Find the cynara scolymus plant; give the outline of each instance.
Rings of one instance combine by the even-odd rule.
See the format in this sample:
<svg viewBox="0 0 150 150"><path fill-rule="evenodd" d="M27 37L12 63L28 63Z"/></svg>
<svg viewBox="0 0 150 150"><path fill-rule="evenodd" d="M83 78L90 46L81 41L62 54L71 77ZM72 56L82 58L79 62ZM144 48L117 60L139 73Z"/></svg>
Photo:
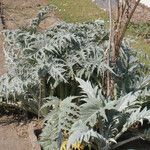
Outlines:
<svg viewBox="0 0 150 150"><path fill-rule="evenodd" d="M61 146L62 141L66 140L64 139L66 138L62 136L65 135L65 131L67 136L67 131L69 131L72 125L76 120L79 116L79 108L74 101L78 98L71 96L73 97L68 97L65 99L63 101L55 97L49 97L45 99L48 100L47 103L44 104L41 109L42 110L49 107L52 110L46 116L44 120L46 123L41 136L42 137L40 142L44 149L49 150L51 149L56 150Z"/></svg>
<svg viewBox="0 0 150 150"><path fill-rule="evenodd" d="M15 30L8 30L4 32L5 41L4 46L4 51L6 59L7 72L1 79L1 92L8 100L10 95L16 96L17 95L21 95L24 102L29 107L37 101L39 105L43 104L42 99L50 95L53 96L57 96L62 99L70 95L78 95L77 86L77 82L75 81L75 77L81 77L85 79L91 79L94 83L99 84L102 82L102 78L105 71L109 70L113 72L110 67L106 65L104 57L104 51L107 46L108 42L108 33L104 26L104 22L100 20L93 22L77 24L68 24L64 22L59 22L52 26L48 29L44 31L40 31L36 28L43 19L45 14L50 9L46 8L42 10L34 20L29 27Z"/></svg>
<svg viewBox="0 0 150 150"><path fill-rule="evenodd" d="M39 110L41 109L41 114L46 115L45 124L41 138L41 143L44 149L45 150L55 150L73 147L95 146L94 149L108 149L117 142L118 138L125 132L135 123L140 122L144 119L150 120L150 111L141 107L141 103L150 96L149 91L150 90L149 83L150 78L148 74L148 67L145 66L139 61L138 54L131 50L124 41L121 44L119 56L114 67L114 65L110 66L106 65L106 59L104 56L109 45L108 32L104 26L104 22L100 20L94 22L74 24L62 22L59 22L48 29L44 31L38 31L37 27L44 16L49 9L47 7L39 13L36 19L32 22L30 27L14 30L9 30L4 32L5 40L4 50L6 59L6 63L8 71L5 75L1 77L0 83L0 92L8 101L11 95L13 95L16 101L21 100L24 107L31 111L39 114ZM105 92L106 86L106 71L110 72L112 77L114 88L113 96L107 97ZM146 139L149 131L147 131L145 135ZM80 84L81 89L77 86ZM143 134L139 136L143 138ZM89 80L86 82L83 80Z"/></svg>
<svg viewBox="0 0 150 150"><path fill-rule="evenodd" d="M148 60L150 59L146 56L145 56L144 52L140 52L139 50L131 50L133 49L129 48L129 44L124 40L120 49L120 54L116 63L116 65L113 69L117 76L113 76L113 80L115 81L115 89L114 87L115 92L115 96L120 95L120 94L123 95L132 91L141 90L147 89L149 92L149 85L148 87L150 80L150 67L149 65L145 65L140 59L140 57L146 60Z"/></svg>
<svg viewBox="0 0 150 150"><path fill-rule="evenodd" d="M139 100L143 91L139 88L138 90L132 91L122 96L118 97L118 99L113 101L109 98L105 98L102 93L102 89L98 88L98 86L94 87L92 85L89 81L85 81L79 78L75 78L79 82L79 86L81 89L81 95L78 97L69 97L61 101L54 98L52 96L50 102L46 103L42 108L46 107L50 107L52 108L49 114L45 118L46 122L45 127L41 135L41 144L44 150L48 150L52 149L54 150L61 149L63 150L73 148L89 146L89 145L96 150L102 149L106 150L117 147L123 142L116 143L120 136L124 134L128 130L138 122L142 124L144 120L150 121L150 110L147 110L147 108L142 108L139 102ZM132 133L135 139L143 138L148 139L149 130L142 133L134 132ZM77 144L80 143L80 146Z"/></svg>

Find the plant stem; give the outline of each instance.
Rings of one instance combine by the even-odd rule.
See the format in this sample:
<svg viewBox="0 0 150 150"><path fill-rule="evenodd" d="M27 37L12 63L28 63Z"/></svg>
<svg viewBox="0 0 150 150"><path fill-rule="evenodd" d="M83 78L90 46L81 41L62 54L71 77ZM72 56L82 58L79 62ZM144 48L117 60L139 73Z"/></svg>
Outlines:
<svg viewBox="0 0 150 150"><path fill-rule="evenodd" d="M113 35L113 31L112 22L112 9L111 0L108 1L109 9L109 27L110 25L109 29L110 27L109 41L108 49L106 51L106 62L109 67L110 65L110 54L112 41L113 37L112 39ZM107 96L110 96L110 73L111 72L107 71L106 76L106 85L107 85L106 89L107 91L106 92Z"/></svg>
<svg viewBox="0 0 150 150"><path fill-rule="evenodd" d="M40 79L39 88L39 92L38 105L38 121L40 117L40 111L42 98L42 84L41 86L42 83Z"/></svg>

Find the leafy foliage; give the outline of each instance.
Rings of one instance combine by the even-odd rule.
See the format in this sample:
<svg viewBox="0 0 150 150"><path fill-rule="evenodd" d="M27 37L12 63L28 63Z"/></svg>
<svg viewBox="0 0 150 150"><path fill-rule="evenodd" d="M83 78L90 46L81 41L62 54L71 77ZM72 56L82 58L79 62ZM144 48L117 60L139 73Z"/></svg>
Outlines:
<svg viewBox="0 0 150 150"><path fill-rule="evenodd" d="M81 79L77 78L76 80L79 82L79 86L82 88L81 93L84 93L80 96L79 100L80 106L79 104L79 109L76 109L76 112L80 115L77 115L76 120L73 121L74 124L68 128L67 129L62 126L61 131L66 130L68 131L68 141L66 149L69 149L74 143L79 142L85 144L83 145L87 145L90 143L96 149L106 149L106 150L110 148L112 144L116 143L117 139L131 127L135 123L140 121L142 125L144 119L150 121L150 110L147 110L147 108L142 109L140 105L139 104L139 99L141 95L142 91L141 90L133 91L120 97L118 100L113 101L104 97L102 94L102 90L96 87L93 88L93 87L89 81L86 82ZM66 124L70 122L70 117L74 116L72 115L71 114L75 113L73 107L71 107L69 112L66 108L67 112L68 113L65 115L69 118L65 119L64 123ZM63 106L64 108L69 105L74 105L73 101L69 102L73 104L68 104L68 103ZM147 132L144 133L145 137L147 137ZM144 137L142 133L140 137ZM49 116L53 115L50 112ZM52 130L49 134L53 133L53 131ZM67 100L66 99L62 101L62 102ZM67 115L68 114L70 114L68 117ZM51 142L53 141L49 139Z"/></svg>
<svg viewBox="0 0 150 150"><path fill-rule="evenodd" d="M1 77L0 92L9 101L12 95L14 95L16 101L21 100L23 107L34 112L45 116L45 126L41 135L41 144L45 150L58 150L63 142L67 140L66 149L68 149L76 143L80 143L84 146L90 145L96 149L108 149L117 142L118 138L132 126L137 122L141 122L145 119L149 121L150 119L150 110L141 107L144 100L149 100L150 92L150 83L149 68L140 62L137 56L138 54L128 48L128 47L124 40L120 49L120 54L115 69L110 66L106 65L105 52L108 46L108 32L104 26L104 22L100 20L93 22L78 24L68 24L64 22L59 22L45 31L39 32L37 27L42 20L49 9L46 6L46 9L42 10L37 17L28 28L4 32L5 40L5 45L4 49L8 71L5 75ZM114 91L114 97L106 97L104 88L106 84L104 79L106 71L111 72L115 84Z"/></svg>
<svg viewBox="0 0 150 150"><path fill-rule="evenodd" d="M64 131L68 131L71 127L71 126L79 116L79 107L73 102L72 101L78 97L68 97L62 101L56 98L52 97L51 97L47 103L45 103L41 109L43 109L46 107L52 107L51 112L46 115L45 120L46 122L45 127L41 135L41 145L47 150L54 149L59 149L60 146L62 141L63 141L62 132ZM49 140L50 139L52 140Z"/></svg>
<svg viewBox="0 0 150 150"><path fill-rule="evenodd" d="M90 132L90 128L92 128L92 130L95 126L95 132L103 137L103 141L105 138L105 142L104 146L108 143L110 145L119 138L121 134L122 134L129 129L132 125L138 121L142 122L145 119L149 121L150 121L150 110L145 109L147 108L141 109L141 107L137 104L139 103L138 99L141 94L141 90L127 94L122 97L120 97L120 100L112 101L108 99L99 99L102 97L100 92L98 92L97 96L96 96L92 98L87 95L80 99L85 102L80 106L81 108L81 114L79 118L85 126L85 130L88 127ZM72 141L72 138L76 139L74 132L80 131L78 130L81 129L83 130L83 125L78 124L78 125L75 130L73 130L70 136L68 141ZM89 83L81 81L80 83L81 78L79 81L81 87L87 86L87 89L91 88L91 84L89 87ZM79 135L78 133L78 138L80 137L84 142L84 134ZM98 149L102 148L106 149L101 145ZM92 137L89 132L88 137ZM91 142L90 139L85 142ZM85 92L85 88L81 89Z"/></svg>
<svg viewBox="0 0 150 150"><path fill-rule="evenodd" d="M129 32L131 32L137 36L140 36L146 38L144 39L148 39L150 36L149 31L150 33L150 23L148 22L144 23L140 23L136 24L134 23L130 23L129 27L128 28Z"/></svg>
<svg viewBox="0 0 150 150"><path fill-rule="evenodd" d="M120 55L118 59L116 67L114 69L115 73L119 76L115 77L114 78L114 79L116 83L116 87L115 87L117 92L116 95L116 97L121 94L123 95L128 93L132 91L142 90L149 86L148 85L150 80L149 69L149 65L147 66L142 62L140 60L139 56L145 55L144 54L143 52L139 52L132 50L128 47L128 45L125 40L120 50ZM146 61L147 60L149 59L148 57L144 57Z"/></svg>
<svg viewBox="0 0 150 150"><path fill-rule="evenodd" d="M106 46L108 34L104 27L104 22L100 20L94 22L79 24L68 24L64 22L60 22L46 30L41 32L37 31L37 27L45 16L46 12L50 10L47 7L38 13L36 20L35 18L31 24L31 26L25 29L9 30L4 32L5 40L5 45L4 49L6 60L7 68L7 72L1 79L1 83L0 87L2 95L8 99L12 93L14 96L19 95L23 95L22 101L25 106L31 100L35 106L28 106L31 107L36 107L35 109L37 110L38 105L43 103L42 98L49 96L57 96L62 99L70 95L76 95L75 90L77 86L75 82L75 76L79 77L88 78L94 78L100 76L103 72L109 68L105 63L103 55L104 55L105 44ZM37 100L37 105L34 104ZM104 43L100 45L99 43ZM69 93L69 89L71 88ZM74 86L73 88L72 83Z"/></svg>

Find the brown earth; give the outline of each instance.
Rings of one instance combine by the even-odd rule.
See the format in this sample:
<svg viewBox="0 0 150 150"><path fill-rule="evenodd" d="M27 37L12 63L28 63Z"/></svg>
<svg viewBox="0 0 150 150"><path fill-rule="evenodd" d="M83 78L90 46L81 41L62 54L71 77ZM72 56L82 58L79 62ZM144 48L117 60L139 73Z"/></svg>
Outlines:
<svg viewBox="0 0 150 150"><path fill-rule="evenodd" d="M143 23L150 22L150 8L146 6L143 4L139 4L135 11L135 12L131 20L132 22L137 23Z"/></svg>
<svg viewBox="0 0 150 150"><path fill-rule="evenodd" d="M41 150L40 146L38 143L37 137L35 136L34 131L36 129L42 128L41 127L41 121L39 121L36 119L33 120L29 122L22 120L18 122L18 118L14 118L14 115L6 115L2 114L4 115L0 117L0 150Z"/></svg>
<svg viewBox="0 0 150 150"><path fill-rule="evenodd" d="M14 122L14 119L12 117L4 116L0 118L0 150L32 150L31 147L31 142L28 135L27 131L28 125L18 125L18 123Z"/></svg>

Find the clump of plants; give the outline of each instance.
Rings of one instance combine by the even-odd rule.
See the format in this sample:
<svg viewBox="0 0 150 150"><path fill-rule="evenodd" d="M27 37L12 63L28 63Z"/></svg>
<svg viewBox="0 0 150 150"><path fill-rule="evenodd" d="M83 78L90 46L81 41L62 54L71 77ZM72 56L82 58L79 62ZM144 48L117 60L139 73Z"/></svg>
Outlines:
<svg viewBox="0 0 150 150"><path fill-rule="evenodd" d="M90 80L85 81L80 78L76 78L76 80L79 84L79 88L76 88L81 92L75 96L70 96L62 100L55 97L48 97L49 101L40 109L51 108L50 112L46 115L45 120L45 127L41 136L41 144L44 149L60 149L64 150L69 149L89 149L91 148L96 150L103 149L114 149L130 141L138 139L142 139L149 140L149 129L141 132L137 131L138 127L142 125L144 120L150 121L150 112L147 108L142 105L145 101L149 101L149 84L150 76L148 75L144 76L144 72L146 73L147 71L143 64L139 62L137 57L134 57L136 53L132 53L128 48L123 47L122 52L118 61L118 66L114 69L116 73L114 75L115 85L114 92L114 96L108 98L104 93L102 82L96 83L88 81ZM120 142L117 142L122 135L127 132L128 130L132 136L128 139ZM143 65L143 71L141 69Z"/></svg>
<svg viewBox="0 0 150 150"><path fill-rule="evenodd" d="M40 143L44 150L63 150L76 148L81 149L92 148L97 150L102 149L107 149L119 147L123 143L117 143L119 138L127 131L131 129L136 124L142 124L144 120L150 121L150 111L141 104L149 100L150 92L150 84L149 67L144 65L138 58L138 53L130 49L125 39L121 43L119 56L114 65L107 63L106 52L109 46L109 31L105 29L104 22L100 20L85 23L75 24L60 22L56 24L44 31L38 31L37 28L41 20L43 20L45 14L50 10L48 6L39 13L37 17L32 23L30 27L4 32L5 40L4 50L6 58L6 62L8 69L7 73L1 77L0 91L3 96L5 101L21 102L22 107L27 110L44 117L45 124L40 139ZM141 133L137 132L132 136L136 139L140 138L149 139L149 129ZM107 72L111 77L111 81L113 84L111 95L107 95ZM111 57L108 61L112 62Z"/></svg>
<svg viewBox="0 0 150 150"><path fill-rule="evenodd" d="M82 77L86 79L92 79L95 83L98 75L103 73L106 70L110 69L106 64L103 56L105 47L108 41L108 34L104 27L104 22L100 20L93 22L86 23L80 24L68 24L64 22L60 22L46 30L41 32L37 31L38 24L43 20L44 16L49 9L45 8L44 10L39 13L37 18L33 21L30 27L10 31L10 30L4 32L5 40L5 45L4 50L6 58L6 62L8 70L6 74L1 78L1 93L7 100L14 96L16 101L20 99L22 100L22 104L28 106L25 108L35 108L37 114L37 111L43 103L45 97L52 96L57 96L62 99L70 95L75 95L79 93L76 90L77 85L75 81L75 77Z"/></svg>
<svg viewBox="0 0 150 150"><path fill-rule="evenodd" d="M131 128L136 124L139 123L143 124L144 119L150 121L150 110L147 110L147 108L142 108L140 104L140 98L146 96L141 89L135 90L137 91L132 91L124 95L120 96L117 100L113 100L113 101L109 98L104 97L102 93L102 89L97 86L93 86L89 81L85 81L79 78L75 78L79 82L79 86L81 89L81 94L77 97L73 96L65 98L63 101L57 98L52 97L48 99L51 100L45 104L42 108L52 106L51 112L45 117L46 125L41 136L41 143L44 149L57 149L61 148L63 150L72 148L81 149L86 147L90 149L90 147L96 150L103 149L114 149L124 143L124 141L117 143L117 139L129 129L135 140L136 139L150 139L149 134L149 130L144 130L146 131L141 133L137 132L132 132ZM132 141L133 137L130 137Z"/></svg>

